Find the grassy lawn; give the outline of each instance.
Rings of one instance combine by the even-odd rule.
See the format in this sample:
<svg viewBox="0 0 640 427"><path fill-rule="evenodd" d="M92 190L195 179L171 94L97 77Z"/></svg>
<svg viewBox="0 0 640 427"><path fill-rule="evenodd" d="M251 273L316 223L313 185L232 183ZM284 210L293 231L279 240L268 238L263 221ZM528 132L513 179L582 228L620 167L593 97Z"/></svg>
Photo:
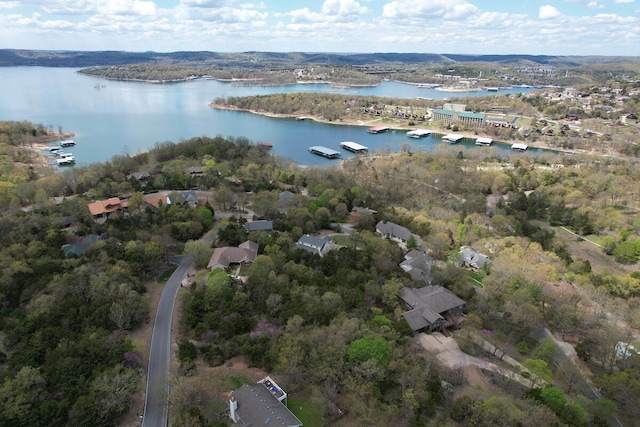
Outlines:
<svg viewBox="0 0 640 427"><path fill-rule="evenodd" d="M288 407L295 416L302 422L305 427L321 427L330 420L323 420L323 418L320 409L312 404L310 400L300 397L293 398L289 396L288 401Z"/></svg>
<svg viewBox="0 0 640 427"><path fill-rule="evenodd" d="M341 245L347 247L354 247L354 242L352 238L348 236L340 235L334 235L336 236L331 236L331 238L336 244Z"/></svg>

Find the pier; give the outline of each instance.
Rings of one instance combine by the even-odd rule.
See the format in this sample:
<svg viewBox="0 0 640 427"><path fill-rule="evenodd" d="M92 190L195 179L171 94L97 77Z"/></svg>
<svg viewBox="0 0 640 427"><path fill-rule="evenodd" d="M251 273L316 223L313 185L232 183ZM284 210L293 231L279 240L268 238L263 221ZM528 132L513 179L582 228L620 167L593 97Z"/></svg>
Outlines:
<svg viewBox="0 0 640 427"><path fill-rule="evenodd" d="M313 146L308 148L309 152L318 155L331 159L340 158L341 154L337 151L323 146Z"/></svg>

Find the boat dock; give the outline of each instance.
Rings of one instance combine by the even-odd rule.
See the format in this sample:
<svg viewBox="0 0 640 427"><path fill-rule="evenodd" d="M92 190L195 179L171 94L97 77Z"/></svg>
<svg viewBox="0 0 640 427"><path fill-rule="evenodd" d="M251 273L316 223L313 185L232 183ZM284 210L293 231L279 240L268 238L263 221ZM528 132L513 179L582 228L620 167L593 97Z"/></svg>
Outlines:
<svg viewBox="0 0 640 427"><path fill-rule="evenodd" d="M323 146L313 146L308 148L308 151L314 154L322 156L331 159L340 158L341 154L337 151Z"/></svg>
<svg viewBox="0 0 640 427"><path fill-rule="evenodd" d="M363 153L367 153L368 151L368 147L362 145L354 142L348 141L343 142L339 143L340 147L357 154Z"/></svg>
<svg viewBox="0 0 640 427"><path fill-rule="evenodd" d="M391 128L384 126L373 126L375 127L368 128L367 131L368 133L375 134L382 133L387 131Z"/></svg>
<svg viewBox="0 0 640 427"><path fill-rule="evenodd" d="M64 140L66 141L61 141L60 144L61 147L71 147L76 145L76 142L72 140Z"/></svg>
<svg viewBox="0 0 640 427"><path fill-rule="evenodd" d="M514 143L511 147L512 150L521 151L525 151L528 149L528 145L523 143Z"/></svg>
<svg viewBox="0 0 640 427"><path fill-rule="evenodd" d="M452 144L454 144L460 141L463 137L462 135L454 134L449 134L442 137L443 142L444 141L448 141Z"/></svg>
<svg viewBox="0 0 640 427"><path fill-rule="evenodd" d="M67 156L56 159L56 162L58 166L66 166L73 165L76 163L73 155L67 155Z"/></svg>
<svg viewBox="0 0 640 427"><path fill-rule="evenodd" d="M409 137L418 139L427 136L431 134L431 131L424 129L417 129L415 130L410 131L405 134Z"/></svg>
<svg viewBox="0 0 640 427"><path fill-rule="evenodd" d="M478 137L475 144L478 145L485 146L489 146L491 145L493 140L490 138L480 137L479 139Z"/></svg>

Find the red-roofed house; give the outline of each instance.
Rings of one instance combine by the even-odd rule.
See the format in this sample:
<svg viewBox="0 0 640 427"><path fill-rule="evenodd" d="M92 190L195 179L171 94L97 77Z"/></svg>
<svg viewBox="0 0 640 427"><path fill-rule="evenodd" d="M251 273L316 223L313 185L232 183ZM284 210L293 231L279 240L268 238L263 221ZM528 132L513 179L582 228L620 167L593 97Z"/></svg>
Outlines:
<svg viewBox="0 0 640 427"><path fill-rule="evenodd" d="M125 200L121 201L117 196L112 198L93 202L88 204L88 207L91 214L96 222L104 222L108 216L114 213L123 213L128 207L128 201Z"/></svg>

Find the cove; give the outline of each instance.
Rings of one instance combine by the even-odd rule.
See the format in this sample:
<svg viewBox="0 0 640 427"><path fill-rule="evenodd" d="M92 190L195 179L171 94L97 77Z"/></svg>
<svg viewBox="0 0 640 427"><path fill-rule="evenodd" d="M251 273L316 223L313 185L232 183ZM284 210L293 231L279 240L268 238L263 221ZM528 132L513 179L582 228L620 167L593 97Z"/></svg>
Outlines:
<svg viewBox="0 0 640 427"><path fill-rule="evenodd" d="M143 82L113 81L80 74L72 68L18 67L0 68L0 120L25 120L76 133L74 140L78 143L72 151L80 166L108 160L114 155L135 154L152 148L156 143L170 141L176 142L199 136L245 137L254 142L266 141L272 144L274 154L289 158L300 165L320 165L337 164L335 160L326 159L308 152L308 146L320 145L341 151L342 159L354 155L338 147L341 141L354 141L375 150L399 151L403 142L410 142L416 150L432 151L443 143L437 135L416 140L408 139L405 131L393 131L374 135L366 133L366 127L323 124L310 121L269 118L248 113L212 109L207 105L217 97L243 96L289 92L332 92L346 94L406 98L422 97L436 99L452 98L456 96L481 96L491 94L486 91L459 93L444 92L386 80L379 86L341 89L322 84L305 84L263 87L255 86L235 86L229 83L203 79L171 84L152 84ZM471 140L464 140L456 146L478 149ZM499 93L518 93L532 90L527 88L513 88ZM507 151L510 147L497 145L495 149ZM543 150L529 149L534 155Z"/></svg>

